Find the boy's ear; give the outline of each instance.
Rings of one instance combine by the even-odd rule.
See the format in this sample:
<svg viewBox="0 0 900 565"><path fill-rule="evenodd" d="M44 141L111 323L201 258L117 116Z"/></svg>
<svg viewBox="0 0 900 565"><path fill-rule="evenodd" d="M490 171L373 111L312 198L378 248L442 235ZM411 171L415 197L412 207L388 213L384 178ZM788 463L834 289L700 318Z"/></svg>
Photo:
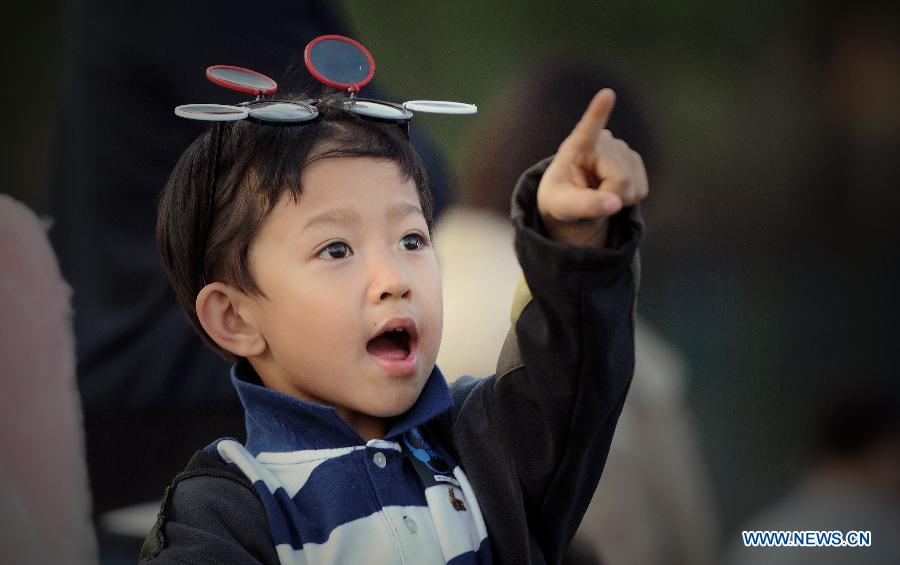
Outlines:
<svg viewBox="0 0 900 565"><path fill-rule="evenodd" d="M257 325L250 297L234 288L221 282L214 282L205 286L198 294L196 301L197 316L206 333L222 348L239 357L253 357L262 354L267 346L265 339Z"/></svg>

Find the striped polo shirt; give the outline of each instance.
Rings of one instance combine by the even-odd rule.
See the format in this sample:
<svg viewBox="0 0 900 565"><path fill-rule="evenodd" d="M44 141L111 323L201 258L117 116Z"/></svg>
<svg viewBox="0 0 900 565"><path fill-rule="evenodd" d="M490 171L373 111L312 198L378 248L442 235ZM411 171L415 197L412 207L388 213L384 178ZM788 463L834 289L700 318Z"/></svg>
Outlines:
<svg viewBox="0 0 900 565"><path fill-rule="evenodd" d="M242 360L232 368L232 380L245 410L247 437L245 446L232 439L217 440L205 450L219 456L237 472L246 476L254 485L264 505L277 554L282 564L463 564L490 564L491 552L481 512L465 474L427 432L425 423L453 407L448 386L436 366L413 407L397 419L384 438L366 442L338 416L334 408L304 401L264 387L248 362Z"/></svg>

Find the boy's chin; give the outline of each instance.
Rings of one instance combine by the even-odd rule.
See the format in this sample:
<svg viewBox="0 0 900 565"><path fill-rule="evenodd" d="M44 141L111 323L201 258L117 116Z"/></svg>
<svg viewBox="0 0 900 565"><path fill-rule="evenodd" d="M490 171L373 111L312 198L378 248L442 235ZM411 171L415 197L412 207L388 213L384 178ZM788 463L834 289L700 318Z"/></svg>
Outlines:
<svg viewBox="0 0 900 565"><path fill-rule="evenodd" d="M385 400L377 405L369 407L371 416L381 418L395 418L404 414L412 408L418 400L423 387L418 387L415 391L410 391L406 394Z"/></svg>
<svg viewBox="0 0 900 565"><path fill-rule="evenodd" d="M378 418L389 419L398 417L404 414L412 408L418 398L417 394L413 399L399 399L388 402L378 406L371 407L370 416Z"/></svg>

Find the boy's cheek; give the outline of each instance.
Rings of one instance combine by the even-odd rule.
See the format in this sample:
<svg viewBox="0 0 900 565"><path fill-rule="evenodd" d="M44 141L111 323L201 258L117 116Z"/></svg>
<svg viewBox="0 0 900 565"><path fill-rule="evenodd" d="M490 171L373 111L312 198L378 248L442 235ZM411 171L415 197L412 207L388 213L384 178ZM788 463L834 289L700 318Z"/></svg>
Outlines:
<svg viewBox="0 0 900 565"><path fill-rule="evenodd" d="M426 325L420 333L423 341L419 345L420 350L426 347L425 340L429 341L428 345L436 351L440 344L443 324L443 308L442 285L440 271L436 259L432 255L432 262L423 270L419 272L418 297L418 307L421 314L420 323Z"/></svg>
<svg viewBox="0 0 900 565"><path fill-rule="evenodd" d="M429 334L432 338L433 348L436 356L438 350L442 339L443 323L443 307L442 288L440 280L438 279L433 289L430 307Z"/></svg>
<svg viewBox="0 0 900 565"><path fill-rule="evenodd" d="M422 360L427 373L429 373L435 364L439 350L442 338L442 311L438 310L437 315L433 323L429 325L428 330L422 343L419 344L419 354L423 356Z"/></svg>

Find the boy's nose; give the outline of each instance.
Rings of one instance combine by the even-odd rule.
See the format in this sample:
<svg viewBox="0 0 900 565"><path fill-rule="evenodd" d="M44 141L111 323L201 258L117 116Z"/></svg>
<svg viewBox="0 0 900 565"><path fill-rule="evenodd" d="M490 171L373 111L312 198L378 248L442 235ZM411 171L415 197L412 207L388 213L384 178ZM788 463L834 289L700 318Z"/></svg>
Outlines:
<svg viewBox="0 0 900 565"><path fill-rule="evenodd" d="M372 282L370 290L370 298L376 303L393 298L411 299L412 291L410 279L406 270L397 260L387 255L373 260L373 267Z"/></svg>

